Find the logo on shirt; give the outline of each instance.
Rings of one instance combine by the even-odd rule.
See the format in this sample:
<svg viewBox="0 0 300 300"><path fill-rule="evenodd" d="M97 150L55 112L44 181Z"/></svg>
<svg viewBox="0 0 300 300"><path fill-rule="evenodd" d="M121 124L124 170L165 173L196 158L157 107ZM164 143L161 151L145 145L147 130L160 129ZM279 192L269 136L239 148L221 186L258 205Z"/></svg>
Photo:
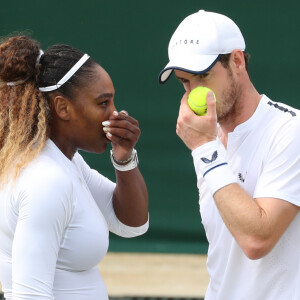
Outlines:
<svg viewBox="0 0 300 300"><path fill-rule="evenodd" d="M295 112L277 104L278 103L274 103L270 101L269 100L268 105L275 107L277 109L281 110L283 112L291 114L291 116L295 117L296 115L296 113Z"/></svg>
<svg viewBox="0 0 300 300"><path fill-rule="evenodd" d="M239 180L244 183L245 179L241 173L239 173L238 176Z"/></svg>
<svg viewBox="0 0 300 300"><path fill-rule="evenodd" d="M218 155L217 149L212 155L211 159L210 159L203 157L201 159L204 163L208 164L211 163L217 159Z"/></svg>

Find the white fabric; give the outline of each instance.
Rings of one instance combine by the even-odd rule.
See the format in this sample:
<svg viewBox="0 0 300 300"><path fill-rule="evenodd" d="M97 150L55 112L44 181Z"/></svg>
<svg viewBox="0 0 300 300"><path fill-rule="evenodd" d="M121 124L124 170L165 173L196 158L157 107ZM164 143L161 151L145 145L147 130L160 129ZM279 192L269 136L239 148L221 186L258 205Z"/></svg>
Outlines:
<svg viewBox="0 0 300 300"><path fill-rule="evenodd" d="M219 140L215 140L205 144L199 147L192 151L193 158L196 162L197 168L197 176L204 176L206 184L210 191L213 196L217 191L227 185L238 182L229 166L225 158L226 153L223 145L221 145Z"/></svg>
<svg viewBox="0 0 300 300"><path fill-rule="evenodd" d="M186 70L189 72L205 72L212 67L214 63L220 54L226 54L230 53L235 49L245 50L245 42L241 32L237 25L232 20L226 16L221 14L201 10L196 13L187 16L179 25L171 37L168 48L169 63L165 67L159 75L159 79L161 83L165 82L169 77L173 69L179 69Z"/></svg>
<svg viewBox="0 0 300 300"><path fill-rule="evenodd" d="M249 260L234 239L223 222L210 192L202 176L198 176L199 199L201 217L209 244L207 267L210 277L210 281L205 300L272 300L276 299L287 300L299 300L300 290L300 273L299 269L300 263L300 241L299 237L300 223L300 214L298 214L272 250L263 258L256 260ZM244 123L240 125L229 135L226 155L228 163L242 187L254 198L269 197L279 198L294 204L300 207L300 141L299 137L300 121L299 116L293 117L294 112L298 111L284 104L276 104L265 96L263 96L256 111L252 117ZM197 160L195 160L195 169L199 168ZM279 200L274 199L274 203Z"/></svg>
<svg viewBox="0 0 300 300"><path fill-rule="evenodd" d="M143 226L135 228L124 225L117 218L113 210L112 199L115 184L94 170L90 169L83 159L80 154L76 153L72 161L68 160L50 139L48 140L43 151L24 171L18 179L14 186L8 186L0 192L0 280L7 300L44 299L67 300L103 300L108 299L106 288L98 269L97 265L106 254L108 247L109 230L124 237L132 237L147 232L148 222Z"/></svg>

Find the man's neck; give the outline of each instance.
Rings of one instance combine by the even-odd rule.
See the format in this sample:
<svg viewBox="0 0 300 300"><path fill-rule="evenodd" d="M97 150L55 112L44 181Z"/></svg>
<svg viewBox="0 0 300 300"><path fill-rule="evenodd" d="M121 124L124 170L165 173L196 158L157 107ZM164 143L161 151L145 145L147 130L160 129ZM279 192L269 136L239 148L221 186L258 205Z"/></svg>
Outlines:
<svg viewBox="0 0 300 300"><path fill-rule="evenodd" d="M237 101L235 106L231 113L230 113L225 117L220 120L218 120L224 134L227 136L229 132L233 132L236 127L241 124L250 119L256 110L262 96L260 95L251 83L247 88L243 89L242 93Z"/></svg>

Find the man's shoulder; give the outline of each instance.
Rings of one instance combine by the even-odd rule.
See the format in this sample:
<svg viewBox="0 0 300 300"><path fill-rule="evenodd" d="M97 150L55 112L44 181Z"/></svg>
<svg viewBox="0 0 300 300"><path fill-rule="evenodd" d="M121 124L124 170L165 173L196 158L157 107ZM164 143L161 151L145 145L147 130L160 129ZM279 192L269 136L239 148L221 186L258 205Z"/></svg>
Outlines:
<svg viewBox="0 0 300 300"><path fill-rule="evenodd" d="M284 103L274 101L265 96L263 98L261 109L263 110L263 114L261 118L262 121L261 126L263 130L268 133L270 137L274 135L288 134L289 132L294 130L299 131L300 127L300 110L293 107Z"/></svg>
<svg viewBox="0 0 300 300"><path fill-rule="evenodd" d="M274 101L270 99L266 96L263 96L263 104L271 115L275 117L287 119L298 117L300 116L300 110L293 107L287 104L279 102Z"/></svg>

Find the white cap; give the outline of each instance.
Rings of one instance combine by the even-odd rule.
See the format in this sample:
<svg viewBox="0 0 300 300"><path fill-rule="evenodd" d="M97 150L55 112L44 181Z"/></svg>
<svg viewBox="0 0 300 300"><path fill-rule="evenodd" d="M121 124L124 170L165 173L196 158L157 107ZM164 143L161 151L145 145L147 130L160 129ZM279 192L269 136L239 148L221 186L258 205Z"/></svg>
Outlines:
<svg viewBox="0 0 300 300"><path fill-rule="evenodd" d="M245 50L245 42L241 32L237 25L229 18L221 14L201 10L196 13L190 15L183 20L179 25L171 38L168 49L169 58L170 62L166 66L159 74L159 82L164 83L170 76L174 69L182 70L190 73L197 74L204 73L211 69L218 60L221 54L228 54L236 49Z"/></svg>

